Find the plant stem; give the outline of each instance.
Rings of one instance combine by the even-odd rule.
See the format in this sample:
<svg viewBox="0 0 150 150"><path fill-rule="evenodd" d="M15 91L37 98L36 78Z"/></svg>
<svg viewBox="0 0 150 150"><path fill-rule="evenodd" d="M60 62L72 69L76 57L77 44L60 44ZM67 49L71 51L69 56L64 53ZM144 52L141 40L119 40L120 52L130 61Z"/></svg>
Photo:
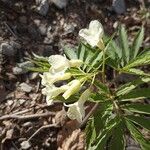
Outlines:
<svg viewBox="0 0 150 150"><path fill-rule="evenodd" d="M105 49L103 49L103 57L102 70L102 81L104 84L105 80Z"/></svg>
<svg viewBox="0 0 150 150"><path fill-rule="evenodd" d="M83 128L87 122L90 116L93 115L97 108L98 108L99 104L100 103L96 103L90 111L86 116L82 122L80 126L80 128Z"/></svg>
<svg viewBox="0 0 150 150"><path fill-rule="evenodd" d="M80 128L84 127L84 126L87 122L91 115L93 115L98 107L99 107L99 103L96 103L87 115L82 122L80 126ZM106 47L102 50L103 52L103 57L102 70L102 82L105 83L105 53ZM94 78L95 78L95 77L94 76Z"/></svg>

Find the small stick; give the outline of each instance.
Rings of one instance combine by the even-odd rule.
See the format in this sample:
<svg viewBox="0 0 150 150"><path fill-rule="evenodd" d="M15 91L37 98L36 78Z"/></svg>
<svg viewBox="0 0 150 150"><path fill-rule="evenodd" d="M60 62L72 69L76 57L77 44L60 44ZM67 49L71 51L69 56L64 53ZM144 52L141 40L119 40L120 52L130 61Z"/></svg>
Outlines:
<svg viewBox="0 0 150 150"><path fill-rule="evenodd" d="M32 110L33 109L25 109L25 110L14 112L14 115L18 115L26 113Z"/></svg>
<svg viewBox="0 0 150 150"><path fill-rule="evenodd" d="M0 120L11 119L15 119L24 120L33 119L41 117L52 116L53 114L53 116L57 113L51 112L47 113L35 114L22 116L14 114L10 115L12 114L8 115L5 115L0 117Z"/></svg>
<svg viewBox="0 0 150 150"><path fill-rule="evenodd" d="M11 142L12 144L16 150L20 150L18 148L12 140Z"/></svg>
<svg viewBox="0 0 150 150"><path fill-rule="evenodd" d="M57 124L49 124L41 127L35 132L31 135L27 141L29 141L42 130L48 128L55 127L59 128L57 127L61 127L57 125L59 124L55 123Z"/></svg>
<svg viewBox="0 0 150 150"><path fill-rule="evenodd" d="M10 27L5 21L4 23L7 28L16 39L18 39L18 37L13 31Z"/></svg>
<svg viewBox="0 0 150 150"><path fill-rule="evenodd" d="M99 106L99 103L96 103L90 111L83 120L80 126L80 128L83 128L87 122L91 115L93 115L96 110Z"/></svg>

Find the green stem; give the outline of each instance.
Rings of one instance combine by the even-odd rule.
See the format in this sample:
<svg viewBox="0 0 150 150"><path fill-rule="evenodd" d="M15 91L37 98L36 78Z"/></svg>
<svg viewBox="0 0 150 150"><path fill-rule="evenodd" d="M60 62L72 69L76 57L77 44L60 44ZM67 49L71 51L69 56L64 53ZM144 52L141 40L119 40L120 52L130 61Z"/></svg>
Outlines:
<svg viewBox="0 0 150 150"><path fill-rule="evenodd" d="M102 82L105 83L105 49L103 49L103 57L102 70Z"/></svg>

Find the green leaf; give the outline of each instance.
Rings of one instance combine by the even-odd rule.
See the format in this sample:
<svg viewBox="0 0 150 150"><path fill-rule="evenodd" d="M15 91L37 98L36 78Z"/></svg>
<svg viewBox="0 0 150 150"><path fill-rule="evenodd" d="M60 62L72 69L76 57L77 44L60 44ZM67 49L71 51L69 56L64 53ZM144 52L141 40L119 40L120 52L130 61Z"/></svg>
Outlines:
<svg viewBox="0 0 150 150"><path fill-rule="evenodd" d="M88 122L86 128L85 127L86 137L86 145L88 150L90 148L92 143L95 139L96 137L96 133L94 124L94 120L93 119L95 118L91 118Z"/></svg>
<svg viewBox="0 0 150 150"><path fill-rule="evenodd" d="M95 87L96 86L100 93L110 94L110 91L108 87L104 84L98 80L95 80L94 83Z"/></svg>
<svg viewBox="0 0 150 150"><path fill-rule="evenodd" d="M132 68L138 66L146 65L150 64L150 51L147 51L137 57L126 65L123 69L124 70L128 70L126 69Z"/></svg>
<svg viewBox="0 0 150 150"><path fill-rule="evenodd" d="M67 46L64 47L64 52L69 59L78 59L77 56L76 52L74 50Z"/></svg>
<svg viewBox="0 0 150 150"><path fill-rule="evenodd" d="M36 60L41 61L48 62L48 57L44 57L36 54L32 52L32 54Z"/></svg>
<svg viewBox="0 0 150 150"><path fill-rule="evenodd" d="M143 26L136 36L133 42L132 48L132 52L131 55L132 53L131 59L135 58L137 55L142 44L144 37L144 28Z"/></svg>
<svg viewBox="0 0 150 150"><path fill-rule="evenodd" d="M131 82L125 84L119 87L116 92L116 96L118 96L123 95L128 93L134 89L139 85L141 84L150 82L150 78L148 77L139 77L139 78Z"/></svg>
<svg viewBox="0 0 150 150"><path fill-rule="evenodd" d="M126 110L128 110L132 112L144 114L150 114L150 104L127 104L129 105L124 105L122 108Z"/></svg>
<svg viewBox="0 0 150 150"><path fill-rule="evenodd" d="M148 74L143 71L139 69L131 68L128 69L123 71L123 72L132 74L136 75L145 76L149 76L150 78L150 74Z"/></svg>
<svg viewBox="0 0 150 150"><path fill-rule="evenodd" d="M91 99L93 99L90 101L95 102L104 102L108 100L108 97L103 93L94 93L91 95Z"/></svg>
<svg viewBox="0 0 150 150"><path fill-rule="evenodd" d="M119 32L120 44L122 49L123 59L124 59L126 63L128 63L130 54L130 51L128 42L127 35L124 25L121 25L120 30L119 28Z"/></svg>
<svg viewBox="0 0 150 150"><path fill-rule="evenodd" d="M36 67L38 68L32 67L25 67L25 69L35 72L39 72L43 73L44 72L48 72L49 70L49 68L45 69L47 68L43 69L45 68L40 68Z"/></svg>
<svg viewBox="0 0 150 150"><path fill-rule="evenodd" d="M150 142L144 138L142 134L141 133L131 121L127 120L126 119L126 124L128 129L135 140L136 141L139 143L142 149L143 150L149 150L150 146Z"/></svg>
<svg viewBox="0 0 150 150"><path fill-rule="evenodd" d="M51 66L48 61L46 61L48 62L37 59L29 59L31 63L32 63L41 68L50 68Z"/></svg>
<svg viewBox="0 0 150 150"><path fill-rule="evenodd" d="M124 126L125 128L124 123L125 122L121 121L114 130L112 134L111 140L109 146L109 148L107 149L112 150L125 150L125 146L124 131Z"/></svg>
<svg viewBox="0 0 150 150"><path fill-rule="evenodd" d="M85 59L84 63L86 63L83 65L83 69L84 71L87 67L88 69L90 65L91 67L90 61L92 58L94 54L93 53L89 51L86 58Z"/></svg>
<svg viewBox="0 0 150 150"><path fill-rule="evenodd" d="M84 63L85 58L85 54L86 48L81 42L78 49L78 59L82 60Z"/></svg>
<svg viewBox="0 0 150 150"><path fill-rule="evenodd" d="M112 133L115 128L115 126L116 128L119 122L117 117L116 117L112 119L107 123L107 127L106 125L105 127L97 138L95 144L93 146L95 150L104 150L106 147L106 143L109 138L112 134Z"/></svg>
<svg viewBox="0 0 150 150"><path fill-rule="evenodd" d="M102 61L103 52L96 51L94 55L93 54L93 58L92 56L91 59L89 61L90 66L87 70L88 73L94 66L95 68L98 63L98 67L101 63Z"/></svg>
<svg viewBox="0 0 150 150"><path fill-rule="evenodd" d="M109 120L110 120L110 117L112 113L112 110L113 108L111 103L106 102L104 103L100 106L100 109L96 109L98 110L94 113L94 116L90 119L88 123L85 132L86 130L86 135L87 141L86 139L87 145L87 149L92 150L92 149L94 150L94 147L91 145L94 145L95 141L100 133L103 128L104 130L104 128Z"/></svg>
<svg viewBox="0 0 150 150"><path fill-rule="evenodd" d="M137 99L135 100L140 99L150 98L150 89L148 88L143 88L141 89L137 89L133 90L127 94L123 95L124 96L119 97L119 99L124 101L125 100L133 100Z"/></svg>
<svg viewBox="0 0 150 150"><path fill-rule="evenodd" d="M150 119L142 116L139 116L130 115L126 116L127 119L140 126L147 129L148 130L150 130Z"/></svg>

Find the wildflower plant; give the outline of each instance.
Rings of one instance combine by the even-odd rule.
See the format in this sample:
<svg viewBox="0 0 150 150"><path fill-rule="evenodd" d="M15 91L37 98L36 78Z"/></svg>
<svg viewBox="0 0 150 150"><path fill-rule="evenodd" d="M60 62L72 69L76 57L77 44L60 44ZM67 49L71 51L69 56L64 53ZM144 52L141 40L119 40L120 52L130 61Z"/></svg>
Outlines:
<svg viewBox="0 0 150 150"><path fill-rule="evenodd" d="M118 40L114 38L114 35L110 38L104 35L103 27L99 21L95 20L90 22L89 28L79 30L79 36L81 37L81 41L77 49L64 48L65 55L52 55L48 58L35 55L31 61L36 64L37 68L28 68L31 70L41 72L41 83L43 86L42 92L46 97L47 104L50 105L57 99L61 100L68 109L67 114L70 119L76 119L81 125L80 127L85 129L86 135L86 149L93 150L102 150L106 149L115 150L124 150L126 145L125 135L130 133L134 140L139 143L141 149L146 150L150 149L150 143L146 137L142 133L142 131L150 131L150 119L149 121L150 107L149 101L150 95L150 91L147 84L150 82L150 74L143 70L142 66L146 66L150 64L150 53L149 49L141 51L140 50L144 36L144 28L142 27L135 37L133 42L129 44L125 26L121 25L117 33ZM95 104L89 113L85 115L85 108L84 104L88 101ZM129 78L127 82L117 82L118 77L123 75L127 75L124 77ZM134 78L130 81L130 76Z"/></svg>

